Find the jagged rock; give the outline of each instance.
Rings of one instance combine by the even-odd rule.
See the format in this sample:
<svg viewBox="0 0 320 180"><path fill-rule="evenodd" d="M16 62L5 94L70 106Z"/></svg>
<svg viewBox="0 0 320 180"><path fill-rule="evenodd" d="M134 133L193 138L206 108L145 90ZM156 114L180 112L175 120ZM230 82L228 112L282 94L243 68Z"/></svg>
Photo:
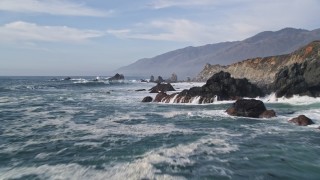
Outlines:
<svg viewBox="0 0 320 180"><path fill-rule="evenodd" d="M200 87L193 87L188 90L184 90L175 96L167 96L164 98L175 98L173 102L180 103L189 103L193 102L202 104L203 103L211 103L218 100L234 100L239 99L243 97L251 97L251 98L264 95L262 91L255 85L252 84L245 79L235 79L231 77L229 73L223 72L221 72L214 75L210 78L204 86ZM170 102L170 99L165 99L165 102ZM198 102L193 101L197 100Z"/></svg>
<svg viewBox="0 0 320 180"><path fill-rule="evenodd" d="M161 76L158 76L158 79L153 82L160 83L165 82Z"/></svg>
<svg viewBox="0 0 320 180"><path fill-rule="evenodd" d="M140 82L148 82L148 81L144 79L140 79Z"/></svg>
<svg viewBox="0 0 320 180"><path fill-rule="evenodd" d="M295 124L299 126L305 126L310 125L315 123L309 118L304 115L299 115L299 116L288 121Z"/></svg>
<svg viewBox="0 0 320 180"><path fill-rule="evenodd" d="M267 110L263 102L259 100L251 99L240 99L233 103L232 107L228 108L226 111L229 115L234 116L250 117L257 118L270 118L275 116L275 112L272 110Z"/></svg>
<svg viewBox="0 0 320 180"><path fill-rule="evenodd" d="M168 79L168 82L173 83L177 82L178 80L177 75L174 73L172 74L170 79Z"/></svg>
<svg viewBox="0 0 320 180"><path fill-rule="evenodd" d="M152 102L153 100L153 98L149 96L148 96L144 98L143 98L142 102Z"/></svg>
<svg viewBox="0 0 320 180"><path fill-rule="evenodd" d="M154 77L155 76L151 75L149 82L154 82L155 80L154 81Z"/></svg>
<svg viewBox="0 0 320 180"><path fill-rule="evenodd" d="M318 97L320 94L320 57L313 59L309 59L302 63L298 64L298 63L285 67L279 71L276 75L275 80L273 84L273 88L276 93L276 96L279 97L285 96L286 97L291 97L294 95L306 95L314 97Z"/></svg>
<svg viewBox="0 0 320 180"><path fill-rule="evenodd" d="M155 93L164 92L171 91L175 91L175 90L171 84L170 83L164 84L158 83L158 84L150 89L150 93Z"/></svg>
<svg viewBox="0 0 320 180"><path fill-rule="evenodd" d="M72 77L67 77L63 79L67 81L72 79L70 78Z"/></svg>
<svg viewBox="0 0 320 180"><path fill-rule="evenodd" d="M217 73L207 80L206 84L201 88L204 92L205 97L211 97L218 96L219 101L220 100L234 100L238 99L242 97L251 97L251 98L264 95L262 91L255 85L251 84L247 79L235 79L231 77L230 73L227 73L222 71L218 73Z"/></svg>
<svg viewBox="0 0 320 180"><path fill-rule="evenodd" d="M116 73L114 76L108 79L110 81L123 80L124 80L124 75Z"/></svg>
<svg viewBox="0 0 320 180"><path fill-rule="evenodd" d="M159 92L161 93L158 93L154 99L154 102L162 102L162 98L163 99L167 97L169 95L164 92Z"/></svg>

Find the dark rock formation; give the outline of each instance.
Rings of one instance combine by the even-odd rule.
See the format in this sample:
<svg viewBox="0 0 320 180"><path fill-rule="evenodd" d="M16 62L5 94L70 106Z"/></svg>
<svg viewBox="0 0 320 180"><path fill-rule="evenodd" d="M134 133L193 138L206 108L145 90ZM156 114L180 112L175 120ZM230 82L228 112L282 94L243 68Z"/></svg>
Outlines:
<svg viewBox="0 0 320 180"><path fill-rule="evenodd" d="M171 84L169 83L164 84L158 83L158 84L150 89L150 93L155 93L164 92L171 91L175 91L175 90Z"/></svg>
<svg viewBox="0 0 320 180"><path fill-rule="evenodd" d="M193 87L188 90L184 90L178 94L174 96L167 96L163 98L175 98L174 103L189 103L196 99L200 104L205 103L211 103L218 100L235 100L244 97L251 97L251 98L264 95L262 91L255 85L251 84L247 79L235 79L231 77L229 73L223 72L221 71L210 78L204 86L200 87ZM162 99L161 101L169 102L170 100L165 99L165 100Z"/></svg>
<svg viewBox="0 0 320 180"><path fill-rule="evenodd" d="M294 123L297 125L301 126L305 126L310 125L315 123L309 118L304 115L299 115L299 116L290 120L289 121L289 122Z"/></svg>
<svg viewBox="0 0 320 180"><path fill-rule="evenodd" d="M144 79L140 79L140 82L148 82L148 81Z"/></svg>
<svg viewBox="0 0 320 180"><path fill-rule="evenodd" d="M143 102L152 102L153 98L149 96L145 97L142 101Z"/></svg>
<svg viewBox="0 0 320 180"><path fill-rule="evenodd" d="M118 74L116 74L112 77L107 80L111 81L124 80L124 75L120 74L116 73Z"/></svg>
<svg viewBox="0 0 320 180"><path fill-rule="evenodd" d="M320 94L320 55L316 58L308 59L301 63L300 64L296 63L289 66L285 67L279 71L276 75L275 80L273 84L273 89L276 93L276 96L279 97L285 96L286 97L291 97L296 94L297 95L306 95L314 97L318 97Z"/></svg>
<svg viewBox="0 0 320 180"><path fill-rule="evenodd" d="M168 79L167 82L172 83L174 83L178 81L177 75L174 73L170 76L172 77Z"/></svg>
<svg viewBox="0 0 320 180"><path fill-rule="evenodd" d="M70 78L72 77L67 77L63 79L67 81L72 79Z"/></svg>
<svg viewBox="0 0 320 180"><path fill-rule="evenodd" d="M155 80L154 81L154 77L155 76L151 75L149 82L154 82Z"/></svg>
<svg viewBox="0 0 320 180"><path fill-rule="evenodd" d="M160 76L158 76L158 79L153 82L160 83L165 82L163 78Z"/></svg>
<svg viewBox="0 0 320 180"><path fill-rule="evenodd" d="M140 92L141 91L146 91L146 89L138 89L134 91Z"/></svg>
<svg viewBox="0 0 320 180"><path fill-rule="evenodd" d="M162 102L162 98L163 99L167 97L169 95L163 92L161 92L157 94L154 100L154 102Z"/></svg>
<svg viewBox="0 0 320 180"><path fill-rule="evenodd" d="M232 107L228 108L226 111L229 115L234 116L239 116L257 118L270 118L275 116L275 112L272 110L267 110L263 102L259 100L251 99L240 99L233 103Z"/></svg>

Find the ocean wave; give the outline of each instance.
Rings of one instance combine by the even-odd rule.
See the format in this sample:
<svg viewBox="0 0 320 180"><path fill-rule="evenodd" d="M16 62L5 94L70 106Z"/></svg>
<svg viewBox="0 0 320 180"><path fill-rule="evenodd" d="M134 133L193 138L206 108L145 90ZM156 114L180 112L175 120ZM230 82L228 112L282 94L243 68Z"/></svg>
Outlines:
<svg viewBox="0 0 320 180"><path fill-rule="evenodd" d="M219 137L206 136L192 143L186 144L181 144L177 146L169 148L163 148L156 150L151 151L147 153L141 158L129 163L120 163L115 166L108 168L109 174L111 175L111 179L122 179L130 177L135 177L132 179L141 179L145 178L152 179L186 179L186 177L177 175L175 176L168 176L168 174L174 174L179 170L183 171L187 167L191 167L195 165L197 156L201 156L206 155L208 159L213 158L218 154L226 154L238 150L238 145L232 145L225 140L226 137L223 138ZM232 170L223 167L215 166L213 168L216 172L214 173L230 178L230 175L232 175ZM163 164L166 167L170 167L170 169L166 168L165 170L160 169ZM170 171L166 173L162 171ZM196 168L192 169L196 171Z"/></svg>
<svg viewBox="0 0 320 180"><path fill-rule="evenodd" d="M261 100L266 103L284 103L294 105L302 105L300 106L315 104L320 104L320 97L314 98L315 97L305 96L294 95L294 96L290 98L282 97L277 98L274 92L271 94L261 98L255 98Z"/></svg>

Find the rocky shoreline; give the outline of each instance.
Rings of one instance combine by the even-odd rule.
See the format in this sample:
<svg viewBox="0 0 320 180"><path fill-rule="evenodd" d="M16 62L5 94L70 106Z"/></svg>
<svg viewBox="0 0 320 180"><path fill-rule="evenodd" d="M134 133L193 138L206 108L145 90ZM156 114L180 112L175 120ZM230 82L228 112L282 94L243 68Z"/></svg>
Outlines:
<svg viewBox="0 0 320 180"><path fill-rule="evenodd" d="M320 41L316 41L311 43L307 46L287 55L249 60L244 61L228 66L218 66L217 64L209 74L215 72L206 82L202 87L193 87L177 93L167 94L167 91L174 91L174 88L169 83L165 84L158 83L156 86L149 90L153 93L158 93L154 99L147 97L142 102L182 103L195 103L199 104L212 103L216 101L237 100L232 106L226 110L227 114L234 116L240 116L258 118L270 118L276 116L276 112L272 110L267 110L262 101L252 99L248 100L242 98L250 98L263 97L268 93L275 92L276 97L291 97L294 95L305 95L313 97L320 97ZM312 120L302 115L288 121L303 126L312 124ZM207 64L205 70L211 67ZM219 69L219 73L214 71Z"/></svg>

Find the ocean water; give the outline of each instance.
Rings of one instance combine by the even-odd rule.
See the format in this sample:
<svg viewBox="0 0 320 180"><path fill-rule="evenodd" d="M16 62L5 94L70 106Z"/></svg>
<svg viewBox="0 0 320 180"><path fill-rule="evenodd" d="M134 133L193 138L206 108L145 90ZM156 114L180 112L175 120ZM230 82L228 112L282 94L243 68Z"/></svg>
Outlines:
<svg viewBox="0 0 320 180"><path fill-rule="evenodd" d="M141 103L142 98L148 95L155 96L147 91L134 91L138 89L149 89L155 84L143 83L133 80L111 83L102 78L97 82L92 81L93 77L75 78L69 81L57 80L50 80L50 77L0 77L0 179L146 179L262 179L320 179L320 129L320 99L296 96L290 99L281 98L277 99L272 95L260 99L264 101L268 109L274 109L277 113L277 117L269 119L260 119L236 117L230 117L225 112L232 102L217 102L205 105L197 105L196 99L193 103L186 104ZM301 114L309 117L317 124L305 127L300 127L288 122L288 120ZM179 91L194 86L201 86L201 83L177 83L173 86Z"/></svg>

